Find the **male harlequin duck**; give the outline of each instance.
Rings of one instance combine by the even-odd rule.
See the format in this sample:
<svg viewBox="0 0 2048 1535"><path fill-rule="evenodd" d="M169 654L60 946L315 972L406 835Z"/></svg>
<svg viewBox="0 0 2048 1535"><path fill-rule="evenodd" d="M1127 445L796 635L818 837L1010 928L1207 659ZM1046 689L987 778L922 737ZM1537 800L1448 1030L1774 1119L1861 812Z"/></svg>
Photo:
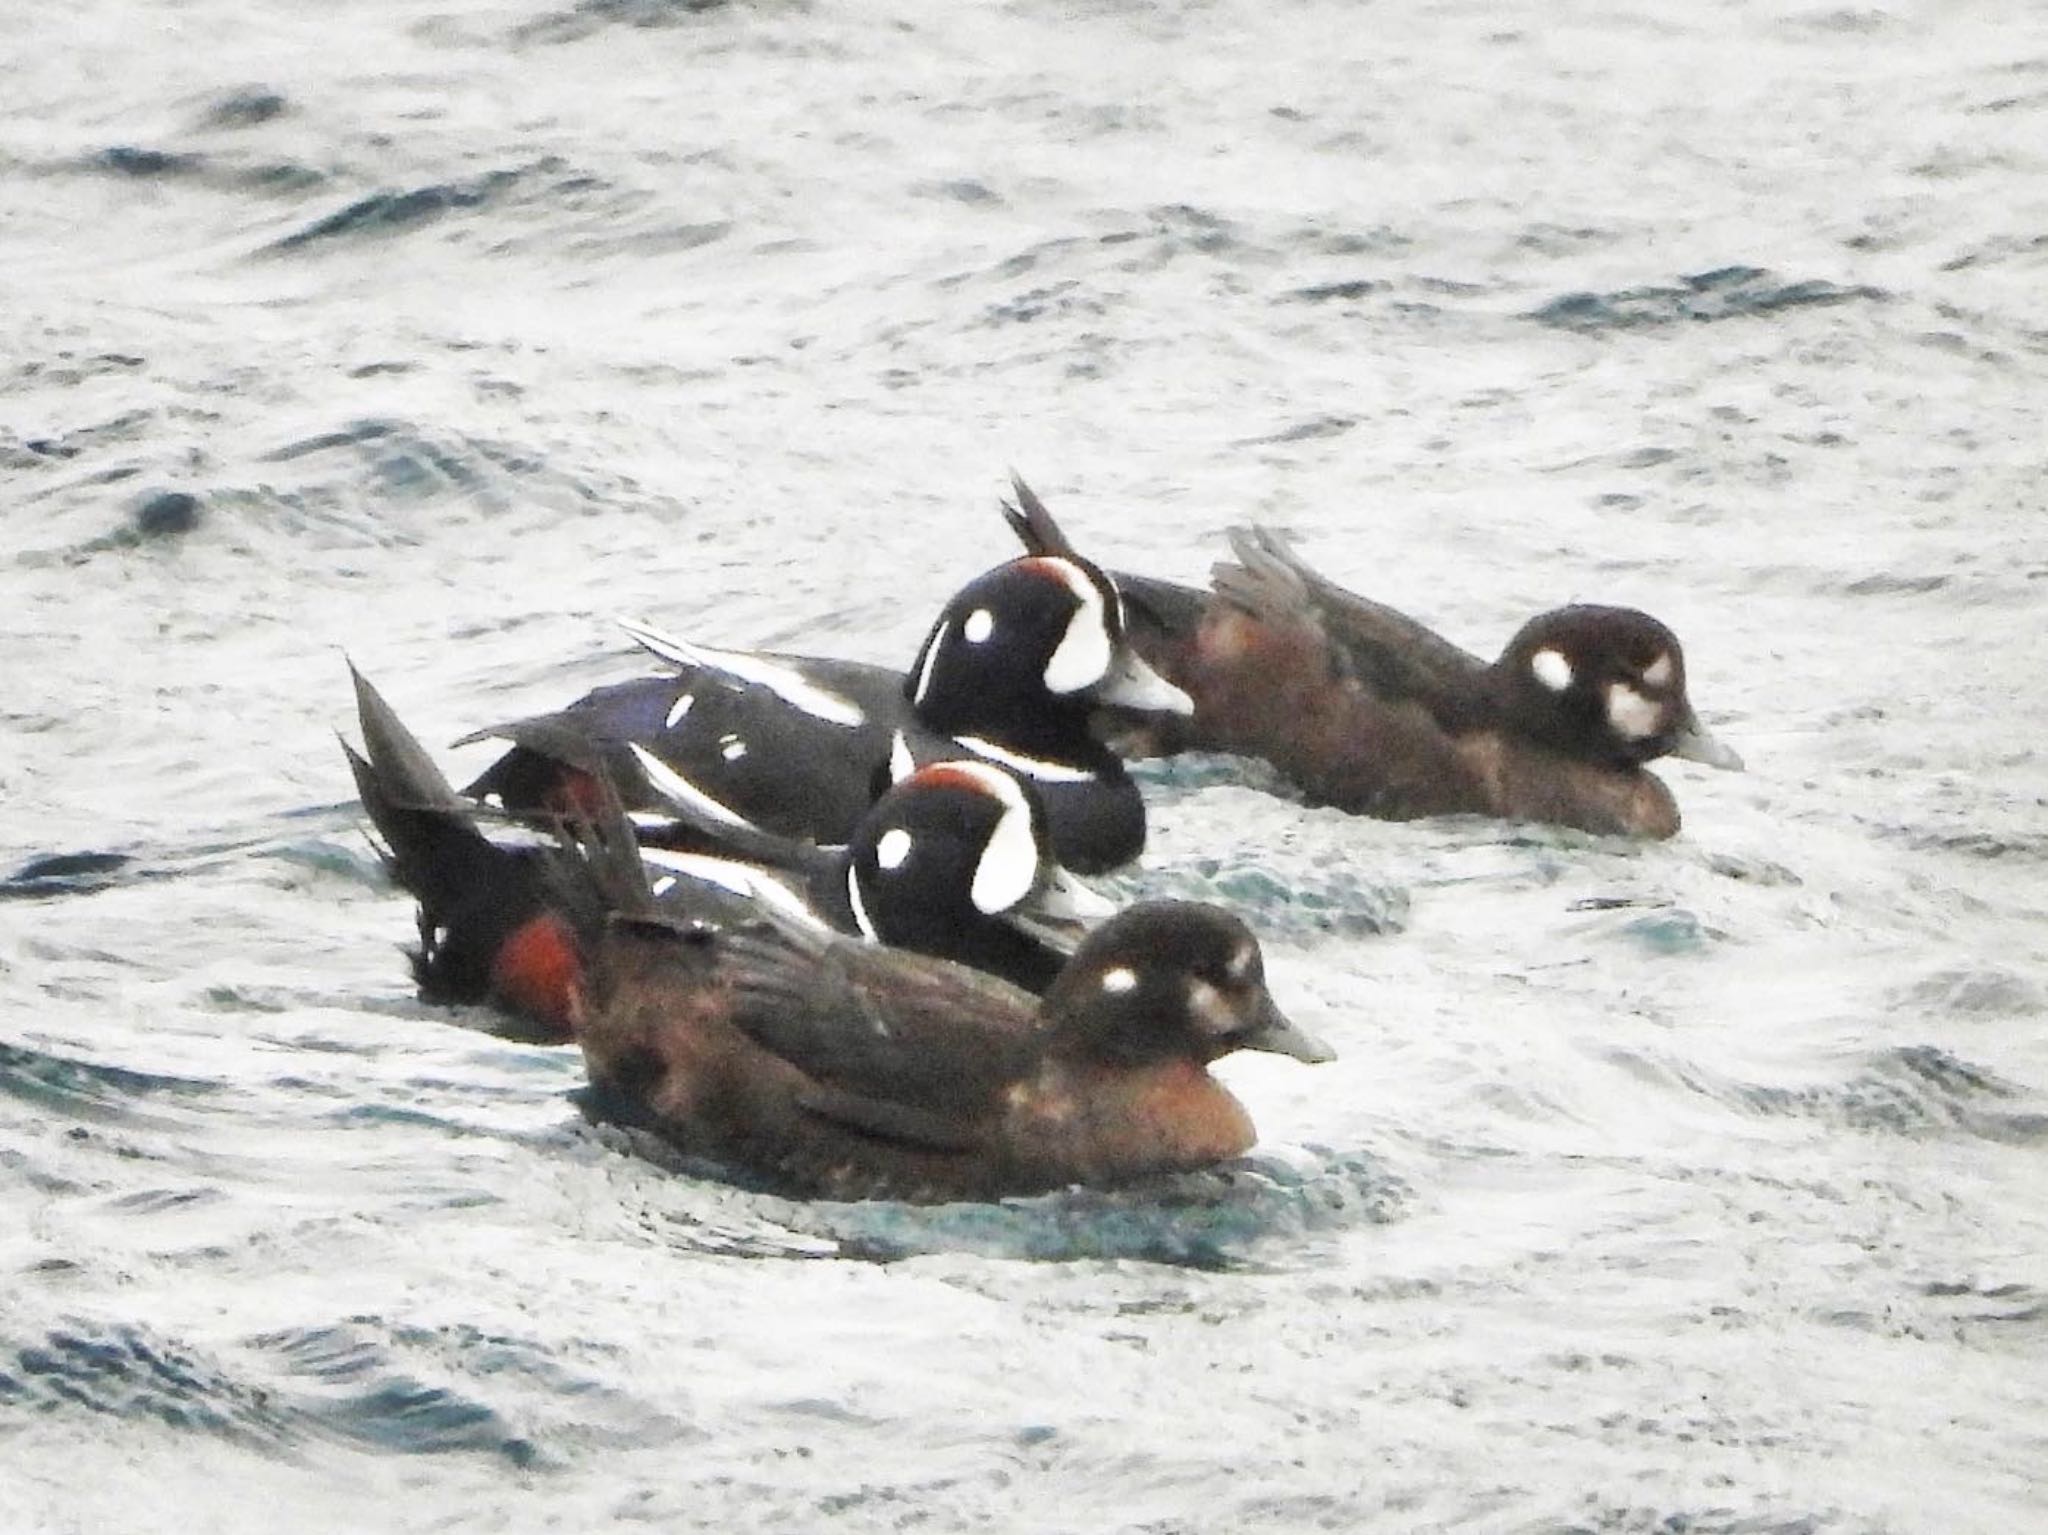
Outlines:
<svg viewBox="0 0 2048 1535"><path fill-rule="evenodd" d="M737 925L693 924L657 914L614 920L600 944L577 1026L598 1113L653 1130L690 1155L705 1155L800 1196L931 1201L992 1198L1204 1168L1249 1150L1256 1135L1246 1110L1206 1069L1220 1055L1251 1048L1322 1062L1332 1052L1286 1020L1266 989L1258 943L1238 919L1215 907L1166 900L1135 905L1091 932L1041 1003L996 979L946 962L826 936L772 919Z"/></svg>
<svg viewBox="0 0 2048 1535"><path fill-rule="evenodd" d="M1342 589L1315 573L1275 533L1254 529L1230 534L1237 560L1214 566L1211 592L1119 573L1132 643L1154 667L1190 694L1196 709L1187 721L1109 717L1107 733L1132 756L1204 749L1264 758L1317 802L1390 819L1473 812L1656 839L1672 836L1681 822L1671 792L1644 764L1666 755L1736 770L1741 759L1703 730L1687 698L1684 654L1673 631L1649 615L1627 608L1575 604L1530 619L1491 666L1402 614ZM1068 546L1047 512L1020 480L1017 505L1004 510L1028 549L1045 554Z"/></svg>
<svg viewBox="0 0 2048 1535"><path fill-rule="evenodd" d="M1030 779L1045 802L1058 861L1085 874L1130 863L1142 851L1145 831L1143 801L1117 757L1092 737L1088 721L1096 707L1187 713L1190 701L1143 662L1127 642L1117 589L1097 567L1070 551L1023 557L986 572L955 594L929 632L907 676L862 663L712 649L631 624L628 631L681 672L600 688L558 714L495 727L464 739L503 737L515 746L465 791L516 813L546 812L588 785L565 775L546 743L559 726L615 746L606 764L635 809L646 799L645 784L622 748L635 742L749 821L782 835L845 842L888 774L889 755L900 739L917 765L970 754L1002 764Z"/></svg>
<svg viewBox="0 0 2048 1535"><path fill-rule="evenodd" d="M1002 770L978 761L943 763L918 770L888 790L861 820L848 847L823 848L761 833L649 758L660 802L696 825L692 851L645 850L646 872L658 897L698 914L749 914L768 904L795 922L950 958L1038 993L1050 985L1072 952L1079 924L1109 915L1113 908L1051 861L1043 811L1032 791ZM608 915L583 881L563 877L559 848L492 841L476 825L476 807L457 796L424 750L366 679L353 675L366 756L343 746L395 880L418 899L420 944L412 963L423 999L444 1004L490 1003L515 1022L514 1037L560 1042L569 1038L571 994L582 979L587 951Z"/></svg>

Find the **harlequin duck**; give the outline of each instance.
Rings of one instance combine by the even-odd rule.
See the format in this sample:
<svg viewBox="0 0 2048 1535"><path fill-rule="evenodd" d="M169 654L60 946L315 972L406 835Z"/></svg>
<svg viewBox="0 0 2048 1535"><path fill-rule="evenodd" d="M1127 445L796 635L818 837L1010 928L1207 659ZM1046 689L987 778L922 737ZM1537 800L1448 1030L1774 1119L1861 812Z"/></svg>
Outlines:
<svg viewBox="0 0 2048 1535"><path fill-rule="evenodd" d="M857 662L713 649L629 623L634 637L681 672L599 688L559 714L490 728L465 740L502 736L515 746L465 791L519 813L545 811L577 788L533 739L564 723L583 737L615 743L607 765L631 804L646 799L646 784L622 748L635 742L751 822L783 835L843 843L886 778L890 751L900 737L917 765L969 754L1000 763L1032 781L1045 804L1058 861L1082 874L1105 871L1136 859L1145 843L1144 804L1118 758L1089 734L1088 719L1096 707L1187 713L1187 695L1160 678L1125 641L1123 607L1113 583L1094 565L1069 551L1014 560L980 575L952 597L929 632L907 676Z"/></svg>
<svg viewBox="0 0 2048 1535"><path fill-rule="evenodd" d="M1741 759L1702 728L1687 698L1684 654L1674 633L1654 617L1626 608L1575 604L1530 619L1491 666L1397 611L1340 588L1310 569L1276 533L1254 528L1230 534L1237 560L1214 566L1211 592L1119 573L1132 643L1150 663L1195 699L1195 714L1184 722L1105 716L1105 734L1131 756L1204 749L1264 758L1317 802L1390 819L1473 812L1651 838L1670 837L1681 824L1671 792L1643 765L1663 755L1739 770ZM1041 503L1019 481L1018 504L1005 511L1028 549L1045 554L1069 546Z"/></svg>
<svg viewBox="0 0 2048 1535"><path fill-rule="evenodd" d="M824 848L762 834L649 758L661 802L701 828L689 851L646 849L644 859L658 896L694 913L748 914L770 905L794 922L952 958L1036 992L1050 985L1071 953L1080 923L1106 917L1114 908L1050 861L1043 811L1031 790L992 765L966 760L917 770L875 802L846 847ZM607 915L582 882L563 879L555 846L494 841L378 692L352 668L366 756L344 745L362 801L384 843L393 878L418 899L420 943L412 964L423 1000L451 1004L490 1003L508 1017L513 1037L558 1042L569 1038L569 996L582 977L588 945Z"/></svg>
<svg viewBox="0 0 2048 1535"><path fill-rule="evenodd" d="M1093 930L1040 1003L1001 981L944 961L826 936L770 918L739 925L689 923L658 914L614 920L601 941L576 1024L599 1114L653 1130L687 1153L709 1157L798 1196L923 1201L994 1198L1201 1168L1246 1152L1256 1137L1247 1111L1206 1069L1216 1058L1239 1049L1274 1051L1313 1063L1331 1058L1329 1049L1285 1020L1266 989L1258 943L1238 919L1215 907L1162 900L1132 907Z"/></svg>

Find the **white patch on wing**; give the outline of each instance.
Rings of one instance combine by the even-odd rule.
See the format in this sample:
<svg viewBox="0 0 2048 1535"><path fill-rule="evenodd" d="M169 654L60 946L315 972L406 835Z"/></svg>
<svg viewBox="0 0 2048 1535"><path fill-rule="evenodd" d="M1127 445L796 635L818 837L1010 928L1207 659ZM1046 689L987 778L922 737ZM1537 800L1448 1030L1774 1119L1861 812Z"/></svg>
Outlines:
<svg viewBox="0 0 2048 1535"><path fill-rule="evenodd" d="M1065 635L1047 663L1043 676L1046 689L1056 695L1071 694L1092 686L1108 673L1114 657L1103 596L1083 571L1067 560L1049 557L1044 563L1058 573L1080 605L1069 621Z"/></svg>
<svg viewBox="0 0 2048 1535"><path fill-rule="evenodd" d="M994 616L987 608L978 608L972 612L964 622L962 630L963 637L970 643L978 645L984 643L994 631Z"/></svg>
<svg viewBox="0 0 2048 1535"><path fill-rule="evenodd" d="M1642 680L1651 687L1660 689L1666 687L1671 680L1673 667L1671 654L1667 651L1659 654L1656 660L1642 672Z"/></svg>
<svg viewBox="0 0 2048 1535"><path fill-rule="evenodd" d="M1609 722L1617 734L1626 739L1641 740L1656 734L1663 714L1661 707L1624 683L1613 683L1608 688L1606 711Z"/></svg>
<svg viewBox="0 0 2048 1535"><path fill-rule="evenodd" d="M1087 770L1060 763L1030 757L1007 749L978 736L962 736L956 738L961 745L982 756L1034 779L1050 782L1091 782L1096 775Z"/></svg>
<svg viewBox="0 0 2048 1535"><path fill-rule="evenodd" d="M929 640L912 695L913 706L924 703L929 692L936 666L948 635L949 623L943 619Z"/></svg>
<svg viewBox="0 0 2048 1535"><path fill-rule="evenodd" d="M1562 693L1571 687L1574 676L1573 669L1565 656L1555 649L1546 648L1536 652L1531 658L1530 667L1533 674L1542 685L1554 692Z"/></svg>
<svg viewBox="0 0 2048 1535"><path fill-rule="evenodd" d="M689 712L695 701L695 695L687 691L678 696L665 718L665 728L674 729Z"/></svg>
<svg viewBox="0 0 2048 1535"><path fill-rule="evenodd" d="M852 729L866 723L866 715L855 703L815 683L790 666L754 653L697 645L631 620L619 620L621 626L641 645L666 660L768 689L796 709L825 722Z"/></svg>
<svg viewBox="0 0 2048 1535"><path fill-rule="evenodd" d="M651 848L643 852L643 863L650 868L672 871L654 887L658 896L673 888L680 877L713 886L773 908L817 931L831 930L789 885L752 865L703 855Z"/></svg>
<svg viewBox="0 0 2048 1535"><path fill-rule="evenodd" d="M752 828L752 823L678 774L659 759L636 744L628 744L655 794L687 813L692 813L715 824Z"/></svg>
<svg viewBox="0 0 2048 1535"><path fill-rule="evenodd" d="M1130 967L1117 967L1107 971L1102 975L1100 983L1102 991L1114 995L1122 995L1135 989L1138 984L1138 977Z"/></svg>
<svg viewBox="0 0 2048 1535"><path fill-rule="evenodd" d="M876 851L877 862L880 868L891 871L899 869L912 852L913 840L909 832L900 827L894 827L885 832L877 842Z"/></svg>

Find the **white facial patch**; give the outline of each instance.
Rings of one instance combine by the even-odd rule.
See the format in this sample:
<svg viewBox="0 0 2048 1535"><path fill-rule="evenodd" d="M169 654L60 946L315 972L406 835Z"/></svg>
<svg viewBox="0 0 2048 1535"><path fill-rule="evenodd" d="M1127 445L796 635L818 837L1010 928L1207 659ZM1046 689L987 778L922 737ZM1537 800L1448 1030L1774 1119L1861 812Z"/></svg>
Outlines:
<svg viewBox="0 0 2048 1535"><path fill-rule="evenodd" d="M963 637L970 643L978 645L987 641L995 627L993 614L987 608L978 608L971 613L965 621L962 628Z"/></svg>
<svg viewBox="0 0 2048 1535"><path fill-rule="evenodd" d="M851 729L865 723L865 713L853 702L810 681L793 668L763 656L695 644L633 621L620 619L621 626L638 642L655 654L680 665L725 676L735 682L762 686L805 714L832 724Z"/></svg>
<svg viewBox="0 0 2048 1535"><path fill-rule="evenodd" d="M1642 672L1642 681L1651 687L1660 689L1666 687L1671 682L1673 667L1671 654L1667 651L1659 654L1656 660Z"/></svg>
<svg viewBox="0 0 2048 1535"><path fill-rule="evenodd" d="M747 744L735 734L729 734L721 738L721 754L726 761L731 762L739 760L747 754Z"/></svg>
<svg viewBox="0 0 2048 1535"><path fill-rule="evenodd" d="M1608 721L1618 736L1631 740L1641 740L1656 734L1663 712L1661 707L1624 683L1613 683L1608 687L1606 709Z"/></svg>
<svg viewBox="0 0 2048 1535"><path fill-rule="evenodd" d="M1069 588L1079 604L1060 643L1047 664L1042 678L1048 691L1056 695L1072 694L1094 685L1108 673L1114 657L1107 621L1106 607L1102 595L1082 570L1066 560L1052 558L1042 561Z"/></svg>
<svg viewBox="0 0 2048 1535"><path fill-rule="evenodd" d="M928 642L912 695L913 704L923 704L927 698L935 669L949 632L949 621L943 621Z"/></svg>
<svg viewBox="0 0 2048 1535"><path fill-rule="evenodd" d="M876 848L877 864L884 870L892 871L900 868L912 852L913 840L908 830L898 827L886 831L878 841Z"/></svg>
<svg viewBox="0 0 2048 1535"><path fill-rule="evenodd" d="M1187 1004L1194 1021L1203 1032L1219 1037L1232 1033L1238 1022L1235 1012L1224 999L1223 995L1213 984L1199 977L1191 977L1187 986Z"/></svg>
<svg viewBox="0 0 2048 1535"><path fill-rule="evenodd" d="M1124 995L1135 989L1138 984L1138 978L1135 972L1128 967L1118 967L1105 972L1101 978L1101 989L1106 993L1113 995Z"/></svg>
<svg viewBox="0 0 2048 1535"><path fill-rule="evenodd" d="M695 701L695 695L687 692L678 696L665 718L665 728L673 729L687 716Z"/></svg>
<svg viewBox="0 0 2048 1535"><path fill-rule="evenodd" d="M960 744L981 756L1008 767L1035 780L1050 782L1090 782L1095 776L1087 770L1014 752L978 736L961 736L956 738Z"/></svg>
<svg viewBox="0 0 2048 1535"><path fill-rule="evenodd" d="M1258 950L1254 944L1248 944L1233 953L1226 966L1227 973L1234 979L1243 979L1249 974L1258 957Z"/></svg>
<svg viewBox="0 0 2048 1535"><path fill-rule="evenodd" d="M1561 693L1569 689L1574 679L1573 669L1563 654L1555 649L1546 648L1538 651L1531 658L1530 669L1539 682L1551 691Z"/></svg>
<svg viewBox="0 0 2048 1535"><path fill-rule="evenodd" d="M629 744L629 748L656 794L688 815L707 820L715 824L755 829L750 822L726 805L705 793L637 744Z"/></svg>

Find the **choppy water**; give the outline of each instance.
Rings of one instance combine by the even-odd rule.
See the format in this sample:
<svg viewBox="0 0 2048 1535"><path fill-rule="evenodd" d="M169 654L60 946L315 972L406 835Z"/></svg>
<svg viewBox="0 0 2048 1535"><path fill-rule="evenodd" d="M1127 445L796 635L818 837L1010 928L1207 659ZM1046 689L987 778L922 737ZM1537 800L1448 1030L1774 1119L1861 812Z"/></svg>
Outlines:
<svg viewBox="0 0 2048 1535"><path fill-rule="evenodd" d="M695 4L659 0L301 7L79 5L0 63L0 481L8 505L0 593L0 872L58 853L128 855L44 867L0 905L0 1529L700 1529L2008 1533L2048 1516L2048 827L2044 384L2048 383L2048 22L2024 5L1467 3ZM1235 899L1261 923L1284 1004L1344 1052L1335 1066L1231 1063L1266 1138L1252 1166L1167 1192L931 1211L788 1204L677 1171L576 1114L574 1056L491 1041L413 1003L396 950L410 919L367 855L332 732L350 725L344 650L436 741L637 670L608 617L902 662L950 588L1009 552L993 501L1013 464L1106 561L1197 580L1235 520L1283 523L1329 572L1490 650L1529 612L1575 597L1643 605L1678 628L1703 714L1751 763L1743 778L1672 767L1688 830L1664 847L1460 822L1386 826L1301 808L1200 761L1154 772L1155 851L1126 888Z"/></svg>

